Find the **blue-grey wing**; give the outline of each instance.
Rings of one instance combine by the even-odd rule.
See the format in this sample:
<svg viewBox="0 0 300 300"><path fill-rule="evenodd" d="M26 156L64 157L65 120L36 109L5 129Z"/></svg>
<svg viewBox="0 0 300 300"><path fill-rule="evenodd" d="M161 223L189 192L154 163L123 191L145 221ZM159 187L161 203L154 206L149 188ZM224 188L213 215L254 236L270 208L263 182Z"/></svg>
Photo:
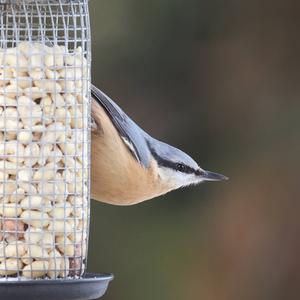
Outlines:
<svg viewBox="0 0 300 300"><path fill-rule="evenodd" d="M146 135L144 131L133 121L129 118L119 106L110 98L99 89L93 85L91 85L91 90L92 96L104 109L107 113L112 122L119 133L124 142L131 152L136 159L145 167L149 167L150 161L150 152L146 140Z"/></svg>

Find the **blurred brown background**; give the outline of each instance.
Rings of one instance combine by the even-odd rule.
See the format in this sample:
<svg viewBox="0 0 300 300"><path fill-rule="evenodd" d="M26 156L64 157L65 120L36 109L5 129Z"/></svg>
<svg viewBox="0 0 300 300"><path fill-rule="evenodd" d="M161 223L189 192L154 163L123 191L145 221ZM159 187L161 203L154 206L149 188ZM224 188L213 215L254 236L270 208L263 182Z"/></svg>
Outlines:
<svg viewBox="0 0 300 300"><path fill-rule="evenodd" d="M299 189L300 76L299 1L235 0L96 0L90 0L93 43L93 82L106 92L139 124L153 135L188 152L205 168L223 173L230 177L230 181L223 183L208 183L192 188L171 193L166 196L132 207L116 207L93 202L88 270L114 272L115 279L104 299L109 300L195 300L237 300L300 299L300 212Z"/></svg>

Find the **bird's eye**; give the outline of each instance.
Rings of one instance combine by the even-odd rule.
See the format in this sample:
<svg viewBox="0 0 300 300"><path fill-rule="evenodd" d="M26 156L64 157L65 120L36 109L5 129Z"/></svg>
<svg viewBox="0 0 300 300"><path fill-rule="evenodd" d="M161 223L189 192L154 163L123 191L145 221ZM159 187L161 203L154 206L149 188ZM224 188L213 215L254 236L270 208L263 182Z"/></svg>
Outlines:
<svg viewBox="0 0 300 300"><path fill-rule="evenodd" d="M181 172L184 172L186 169L185 165L184 165L180 163L178 163L176 167L177 170Z"/></svg>

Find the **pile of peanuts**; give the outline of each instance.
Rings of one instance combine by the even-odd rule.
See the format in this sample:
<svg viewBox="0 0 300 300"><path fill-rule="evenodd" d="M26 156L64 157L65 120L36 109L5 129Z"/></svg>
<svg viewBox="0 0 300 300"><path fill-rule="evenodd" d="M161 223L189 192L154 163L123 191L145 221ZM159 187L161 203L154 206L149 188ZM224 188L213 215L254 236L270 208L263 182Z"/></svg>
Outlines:
<svg viewBox="0 0 300 300"><path fill-rule="evenodd" d="M88 152L89 126L88 122L89 118L88 82L89 68L81 48L71 51L62 46L49 46L39 43L21 42L14 48L0 49L0 277L37 278L47 278L72 277L82 275L85 266L89 213L88 191L89 161Z"/></svg>

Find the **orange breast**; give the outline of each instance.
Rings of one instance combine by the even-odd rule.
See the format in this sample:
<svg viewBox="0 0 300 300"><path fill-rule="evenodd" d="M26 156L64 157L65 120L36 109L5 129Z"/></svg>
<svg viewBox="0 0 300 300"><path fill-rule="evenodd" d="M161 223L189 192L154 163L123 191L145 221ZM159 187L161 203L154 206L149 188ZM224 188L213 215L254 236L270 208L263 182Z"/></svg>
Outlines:
<svg viewBox="0 0 300 300"><path fill-rule="evenodd" d="M111 204L122 205L131 205L157 196L165 193L169 191L168 187L162 185L156 171L157 165L153 159L150 168L146 169L138 163L120 137L117 131L104 110L95 100L92 105L92 115L97 126L92 133L92 147L91 170L91 195L93 199Z"/></svg>

